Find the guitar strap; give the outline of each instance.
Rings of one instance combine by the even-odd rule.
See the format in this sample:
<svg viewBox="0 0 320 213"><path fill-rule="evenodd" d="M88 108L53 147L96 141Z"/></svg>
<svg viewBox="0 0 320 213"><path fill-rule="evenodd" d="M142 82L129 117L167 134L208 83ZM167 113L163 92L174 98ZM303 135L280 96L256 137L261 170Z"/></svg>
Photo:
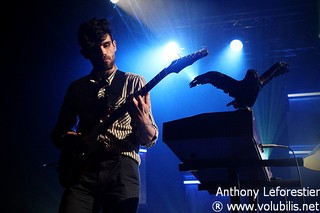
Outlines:
<svg viewBox="0 0 320 213"><path fill-rule="evenodd" d="M101 86L100 91L102 87L103 88L105 89L105 94L102 96L103 98L98 99L97 106L96 110L98 111L98 116L100 120L104 120L106 121L114 108L117 101L121 96L123 87L125 83L126 78L125 77L125 72L118 70L117 70L113 79L110 85L106 86L100 85ZM87 153L91 153L95 150L100 147L101 144L97 143L91 143L86 149ZM97 123L97 125L93 126L93 130L97 127L98 127L98 132L93 131L92 132L94 132L94 137L96 137L96 133L101 133L102 129L100 129L101 125L101 123ZM94 140L88 140L91 141L96 141Z"/></svg>
<svg viewBox="0 0 320 213"><path fill-rule="evenodd" d="M125 81L125 72L118 70L117 70L113 79L110 86L107 88L106 92L108 99L108 107L112 109L113 109L117 100L121 97L122 91Z"/></svg>
<svg viewBox="0 0 320 213"><path fill-rule="evenodd" d="M122 91L125 81L125 74L123 71L117 70L113 79L110 85L106 84L106 79L100 79L97 85L99 90L97 96L96 109L98 118L104 120L112 111L113 110L117 100L121 97Z"/></svg>

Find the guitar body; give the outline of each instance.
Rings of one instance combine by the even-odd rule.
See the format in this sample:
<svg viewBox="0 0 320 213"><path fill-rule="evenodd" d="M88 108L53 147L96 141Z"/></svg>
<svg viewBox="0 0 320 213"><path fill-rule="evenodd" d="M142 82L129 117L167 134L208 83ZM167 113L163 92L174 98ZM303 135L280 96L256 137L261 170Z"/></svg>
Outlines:
<svg viewBox="0 0 320 213"><path fill-rule="evenodd" d="M86 156L79 153L75 149L74 151L68 150L70 151L61 151L59 161L59 165L58 169L59 179L61 186L67 188L71 186L77 182L85 170L86 166Z"/></svg>
<svg viewBox="0 0 320 213"><path fill-rule="evenodd" d="M75 184L86 170L87 167L90 160L90 156L93 156L93 152L98 151L102 144L97 141L98 131L99 126L95 126L90 132L90 133L84 136L79 137L79 136L70 135L66 138L65 143L66 144L60 153L59 160L59 166L57 170L59 175L59 179L61 186L67 188Z"/></svg>

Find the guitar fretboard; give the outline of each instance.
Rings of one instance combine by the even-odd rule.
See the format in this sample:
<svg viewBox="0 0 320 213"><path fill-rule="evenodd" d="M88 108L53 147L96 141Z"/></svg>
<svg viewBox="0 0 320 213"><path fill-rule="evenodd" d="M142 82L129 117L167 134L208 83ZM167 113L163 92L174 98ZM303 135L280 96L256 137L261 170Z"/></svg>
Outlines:
<svg viewBox="0 0 320 213"><path fill-rule="evenodd" d="M134 96L139 95L144 96L153 88L163 79L170 73L167 72L167 68L164 69L153 78L143 87L138 91L135 94L134 92Z"/></svg>
<svg viewBox="0 0 320 213"><path fill-rule="evenodd" d="M208 51L206 49L202 49L194 53L175 60L171 62L171 64L166 68L165 68L153 78L144 86L138 91L133 94L132 94L127 97L128 99L131 95L135 96L139 95L144 96L154 87L164 78L169 74L173 72L178 73L183 69L188 66L192 64L196 61L208 55ZM99 131L99 133L104 133L107 129L109 127L121 116L125 114L128 110L128 104L131 102L127 101L124 104L112 112L112 113L104 122L100 124Z"/></svg>

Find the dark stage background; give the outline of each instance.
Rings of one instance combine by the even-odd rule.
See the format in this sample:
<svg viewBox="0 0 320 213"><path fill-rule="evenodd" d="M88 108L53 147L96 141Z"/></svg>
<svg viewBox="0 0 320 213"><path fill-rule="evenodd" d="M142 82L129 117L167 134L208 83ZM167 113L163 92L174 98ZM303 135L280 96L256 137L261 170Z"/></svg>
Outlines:
<svg viewBox="0 0 320 213"><path fill-rule="evenodd" d="M225 107L232 99L220 90L206 84L190 90L188 84L194 76L212 70L218 70L241 80L248 68L255 68L261 73L277 61L284 61L290 64L290 72L272 81L260 94L254 107L258 127L264 143L283 144L303 149L313 149L320 141L320 96L294 99L286 97L288 94L297 93L320 92L320 70L319 1L313 0L230 1L200 0L123 0L117 8L107 0L50 0L32 1L9 2L10 6L3 8L1 38L3 71L2 90L4 94L2 101L3 109L1 149L1 197L0 213L53 213L57 211L62 190L58 182L55 168L41 166L46 163L55 163L58 158L58 152L49 139L50 132L56 120L61 103L68 84L73 80L90 72L90 64L80 54L76 38L77 29L80 23L92 17L106 17L112 21L118 46L117 63L120 69L145 75L147 82L169 64L159 53L158 48L171 40L176 40L182 48L181 55L186 55L204 47L209 50L209 55L177 74L170 74L151 91L153 112L160 130L160 137L157 145L144 154L141 170L143 181L143 198L139 212L158 213L187 213L212 212L211 205L215 197L204 191L198 192L195 185L183 185L187 174L178 171L179 160L162 140L162 123L206 112L222 112L235 110L231 107ZM243 56L241 64L222 57L222 50L234 37L241 38L244 42ZM320 173L302 168L302 175L305 186L320 188ZM286 178L296 178L296 168L274 168L274 175ZM288 153L273 151L270 156L285 156L289 157Z"/></svg>

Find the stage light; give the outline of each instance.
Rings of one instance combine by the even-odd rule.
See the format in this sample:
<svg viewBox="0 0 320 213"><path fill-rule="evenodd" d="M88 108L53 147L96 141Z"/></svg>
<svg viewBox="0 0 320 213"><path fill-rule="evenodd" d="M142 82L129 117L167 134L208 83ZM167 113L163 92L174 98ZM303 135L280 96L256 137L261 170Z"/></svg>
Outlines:
<svg viewBox="0 0 320 213"><path fill-rule="evenodd" d="M141 148L139 149L139 153L147 153L147 149Z"/></svg>
<svg viewBox="0 0 320 213"><path fill-rule="evenodd" d="M172 41L170 42L164 47L163 52L163 56L167 59L165 60L171 61L176 59L180 57L179 54L180 49L178 44L176 42Z"/></svg>
<svg viewBox="0 0 320 213"><path fill-rule="evenodd" d="M226 43L225 47L221 50L220 54L218 54L218 58L215 60L214 65L215 69L233 77L237 79L239 79L243 78L245 73L242 72L247 70L244 56L243 51L236 51L231 48L231 43ZM232 42L233 46L236 42Z"/></svg>
<svg viewBox="0 0 320 213"><path fill-rule="evenodd" d="M239 40L236 39L230 42L230 48L234 51L238 51L242 50L243 46L242 42Z"/></svg>
<svg viewBox="0 0 320 213"><path fill-rule="evenodd" d="M165 52L169 54L177 54L179 50L179 47L177 43L172 41L173 42L169 42L165 47Z"/></svg>
<svg viewBox="0 0 320 213"><path fill-rule="evenodd" d="M296 98L305 97L309 97L320 96L320 92L309 92L307 93L301 93L289 94L287 95L289 99L290 98Z"/></svg>
<svg viewBox="0 0 320 213"><path fill-rule="evenodd" d="M200 181L198 180L185 180L182 182L186 185L193 184L200 184Z"/></svg>
<svg viewBox="0 0 320 213"><path fill-rule="evenodd" d="M110 0L111 3L116 4L120 1L118 0Z"/></svg>

